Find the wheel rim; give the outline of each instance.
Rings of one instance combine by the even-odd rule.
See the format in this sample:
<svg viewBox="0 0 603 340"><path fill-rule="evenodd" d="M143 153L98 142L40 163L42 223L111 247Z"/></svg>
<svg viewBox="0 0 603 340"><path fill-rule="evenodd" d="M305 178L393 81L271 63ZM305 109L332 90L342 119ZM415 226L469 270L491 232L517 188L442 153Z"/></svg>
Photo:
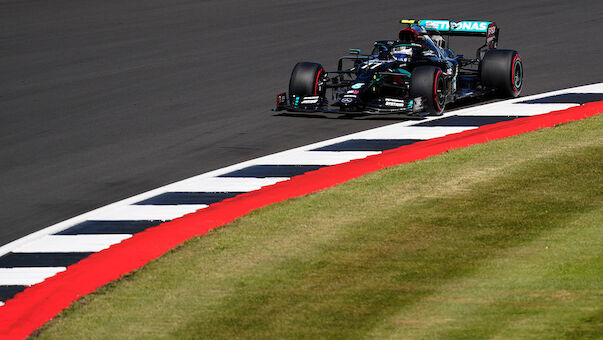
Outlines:
<svg viewBox="0 0 603 340"><path fill-rule="evenodd" d="M519 92L521 88L523 79L523 72L521 60L517 54L514 59L512 77L513 88L515 92Z"/></svg>
<svg viewBox="0 0 603 340"><path fill-rule="evenodd" d="M320 83L319 85L321 75L325 73L324 69L320 69L318 73L317 74L314 84L314 95L318 95L320 90Z"/></svg>
<svg viewBox="0 0 603 340"><path fill-rule="evenodd" d="M440 76L441 72L439 69L436 74L434 88L434 99L436 106L437 111L441 111L444 104L445 99L444 84L444 79Z"/></svg>

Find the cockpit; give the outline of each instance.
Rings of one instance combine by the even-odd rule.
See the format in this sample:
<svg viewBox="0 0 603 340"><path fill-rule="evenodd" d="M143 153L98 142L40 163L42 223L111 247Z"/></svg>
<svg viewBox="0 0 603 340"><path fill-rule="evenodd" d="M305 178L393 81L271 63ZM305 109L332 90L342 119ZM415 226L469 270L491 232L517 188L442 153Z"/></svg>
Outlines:
<svg viewBox="0 0 603 340"><path fill-rule="evenodd" d="M406 28L399 32L398 40L394 41L377 41L371 54L373 56L381 60L390 60L394 59L399 60L407 60L412 55L413 47L420 47L422 51L423 56L441 57L445 55L440 47L433 41L431 37L424 32L420 32L413 28ZM442 40L437 42L441 44Z"/></svg>

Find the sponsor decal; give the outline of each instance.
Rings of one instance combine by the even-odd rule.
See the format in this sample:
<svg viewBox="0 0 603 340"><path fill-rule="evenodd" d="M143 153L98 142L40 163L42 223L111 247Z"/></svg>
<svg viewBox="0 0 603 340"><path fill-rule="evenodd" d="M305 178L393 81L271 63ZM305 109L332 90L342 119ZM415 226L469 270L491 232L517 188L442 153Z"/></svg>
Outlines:
<svg viewBox="0 0 603 340"><path fill-rule="evenodd" d="M448 30L449 28L449 22L447 21L426 20L425 20L421 21L421 22L427 29L440 30Z"/></svg>
<svg viewBox="0 0 603 340"><path fill-rule="evenodd" d="M468 31L481 32L486 31L489 23L487 22L475 22L465 21L463 22L457 23L453 28L453 30L458 31Z"/></svg>
<svg viewBox="0 0 603 340"><path fill-rule="evenodd" d="M353 89L358 89L362 88L365 84L366 83L358 83L354 84L350 87Z"/></svg>
<svg viewBox="0 0 603 340"><path fill-rule="evenodd" d="M279 93L281 94L277 94L277 107L281 106L286 105L287 101L287 98L286 93Z"/></svg>
<svg viewBox="0 0 603 340"><path fill-rule="evenodd" d="M417 112L422 110L424 106L423 102L423 98L421 97L417 97L413 99L413 111Z"/></svg>
<svg viewBox="0 0 603 340"><path fill-rule="evenodd" d="M391 98L385 98L385 104L386 106L401 107L406 107L404 100L397 99Z"/></svg>
<svg viewBox="0 0 603 340"><path fill-rule="evenodd" d="M319 96L307 96L309 97L304 97L302 101L301 100L301 104L314 104L318 103L319 99Z"/></svg>
<svg viewBox="0 0 603 340"><path fill-rule="evenodd" d="M496 36L496 27L495 23L490 23L487 29L486 43L487 43L489 48L496 48L497 43Z"/></svg>
<svg viewBox="0 0 603 340"><path fill-rule="evenodd" d="M492 25L490 25L487 30L487 32L488 36L492 36L494 35L496 30L496 26Z"/></svg>
<svg viewBox="0 0 603 340"><path fill-rule="evenodd" d="M481 32L485 33L487 30L490 22L471 21L462 21L457 23L452 22L452 31L465 32ZM451 30L451 22L446 20L421 20L420 23L429 29L441 31L447 31Z"/></svg>
<svg viewBox="0 0 603 340"><path fill-rule="evenodd" d="M356 90L350 90L345 93L349 94L359 94L360 91Z"/></svg>
<svg viewBox="0 0 603 340"><path fill-rule="evenodd" d="M341 98L341 103L348 104L352 102L353 100L353 98L343 98L342 100Z"/></svg>

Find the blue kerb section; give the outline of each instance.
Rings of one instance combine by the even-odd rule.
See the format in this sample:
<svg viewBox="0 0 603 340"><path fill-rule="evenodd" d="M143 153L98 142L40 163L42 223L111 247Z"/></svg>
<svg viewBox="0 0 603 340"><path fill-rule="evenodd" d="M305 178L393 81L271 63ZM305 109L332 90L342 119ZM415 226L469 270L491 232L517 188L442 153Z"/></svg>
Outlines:
<svg viewBox="0 0 603 340"><path fill-rule="evenodd" d="M383 151L397 148L401 146L408 145L421 141L420 139L353 139L311 150L312 151Z"/></svg>
<svg viewBox="0 0 603 340"><path fill-rule="evenodd" d="M210 204L222 201L222 200L236 196L244 192L168 192L139 202L135 205L171 205L194 204Z"/></svg>
<svg viewBox="0 0 603 340"><path fill-rule="evenodd" d="M280 177L291 177L303 174L307 172L316 170L325 167L320 165L256 165L248 167L218 176L219 177L252 177L257 178Z"/></svg>
<svg viewBox="0 0 603 340"><path fill-rule="evenodd" d="M75 225L55 234L58 235L67 235L90 234L134 234L145 230L148 228L158 225L165 221L153 220L127 221L113 221L89 220Z"/></svg>
<svg viewBox="0 0 603 340"><path fill-rule="evenodd" d="M0 257L0 268L31 267L66 267L75 263L76 263L92 254L91 252L77 252L73 253L8 253Z"/></svg>
<svg viewBox="0 0 603 340"><path fill-rule="evenodd" d="M442 126L457 127L463 127L480 126L497 123L505 121L509 121L520 117L518 116L458 116L454 115L446 117L413 125L414 126L438 127Z"/></svg>
<svg viewBox="0 0 603 340"><path fill-rule="evenodd" d="M586 103L599 101L603 101L603 93L566 93L562 94L556 95L535 99L518 102L515 103L530 104L543 104L556 103L579 104L581 105Z"/></svg>
<svg viewBox="0 0 603 340"><path fill-rule="evenodd" d="M23 285L9 285L7 286L0 286L0 301L6 301L12 298L18 293L22 291L27 287Z"/></svg>

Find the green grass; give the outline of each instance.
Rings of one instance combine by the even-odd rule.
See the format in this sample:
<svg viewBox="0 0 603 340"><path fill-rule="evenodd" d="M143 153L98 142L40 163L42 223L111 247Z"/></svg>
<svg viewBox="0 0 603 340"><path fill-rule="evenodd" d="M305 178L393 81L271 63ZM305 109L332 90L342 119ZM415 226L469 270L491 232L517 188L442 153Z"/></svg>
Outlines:
<svg viewBox="0 0 603 340"><path fill-rule="evenodd" d="M409 338L414 339L453 338L535 338L602 338L603 331L603 241L603 118L594 118L450 152L435 157L373 173L328 190L260 209L204 236L189 241L144 268L77 301L36 334L43 338L67 339L118 338L340 338Z"/></svg>

